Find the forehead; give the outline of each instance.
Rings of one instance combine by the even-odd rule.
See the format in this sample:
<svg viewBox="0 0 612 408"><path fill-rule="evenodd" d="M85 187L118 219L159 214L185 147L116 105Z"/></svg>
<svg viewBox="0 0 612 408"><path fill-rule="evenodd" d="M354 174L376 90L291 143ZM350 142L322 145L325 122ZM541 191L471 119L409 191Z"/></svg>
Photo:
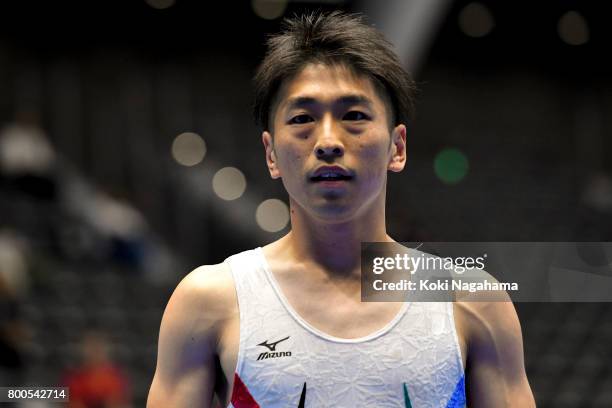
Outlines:
<svg viewBox="0 0 612 408"><path fill-rule="evenodd" d="M360 75L344 65L328 65L321 63L312 63L307 65L291 78L284 81L278 92L275 111L283 109L293 100L300 98L312 98L319 102L326 103L348 96L359 96L369 99L374 108L384 113L385 105L373 81L365 75Z"/></svg>

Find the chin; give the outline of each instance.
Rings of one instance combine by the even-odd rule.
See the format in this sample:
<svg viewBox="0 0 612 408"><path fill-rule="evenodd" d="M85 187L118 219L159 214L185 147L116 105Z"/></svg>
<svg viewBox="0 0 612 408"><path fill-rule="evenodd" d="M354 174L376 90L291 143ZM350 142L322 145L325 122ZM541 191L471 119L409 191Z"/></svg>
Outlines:
<svg viewBox="0 0 612 408"><path fill-rule="evenodd" d="M314 218L331 223L343 223L355 218L358 212L356 208L347 203L327 203L311 209L310 213Z"/></svg>

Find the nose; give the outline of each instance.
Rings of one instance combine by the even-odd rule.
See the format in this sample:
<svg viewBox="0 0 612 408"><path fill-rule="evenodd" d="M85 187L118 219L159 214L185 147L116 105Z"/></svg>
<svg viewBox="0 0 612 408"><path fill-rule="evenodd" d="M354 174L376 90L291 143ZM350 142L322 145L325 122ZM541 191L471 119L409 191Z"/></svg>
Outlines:
<svg viewBox="0 0 612 408"><path fill-rule="evenodd" d="M338 129L334 129L333 121L329 120L323 122L320 136L314 148L315 154L318 159L328 159L336 157L342 157L344 154L344 146L340 139Z"/></svg>
<svg viewBox="0 0 612 408"><path fill-rule="evenodd" d="M321 146L317 147L315 152L317 157L318 158L322 159L330 157L342 157L344 152L344 149L340 146L326 145L328 146Z"/></svg>

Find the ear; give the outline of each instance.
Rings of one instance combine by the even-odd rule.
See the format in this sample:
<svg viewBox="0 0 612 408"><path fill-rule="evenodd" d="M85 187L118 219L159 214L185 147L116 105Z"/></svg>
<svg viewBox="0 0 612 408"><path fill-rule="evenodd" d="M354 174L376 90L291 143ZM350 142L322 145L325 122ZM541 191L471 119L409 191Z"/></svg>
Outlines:
<svg viewBox="0 0 612 408"><path fill-rule="evenodd" d="M399 172L403 170L406 162L406 127L402 124L398 124L393 130L391 134L391 156L388 167L388 170L395 172Z"/></svg>
<svg viewBox="0 0 612 408"><path fill-rule="evenodd" d="M281 178L280 173L277 164L276 154L274 149L273 138L271 134L267 131L262 131L262 140L265 150L266 162L269 170L270 176L274 179Z"/></svg>

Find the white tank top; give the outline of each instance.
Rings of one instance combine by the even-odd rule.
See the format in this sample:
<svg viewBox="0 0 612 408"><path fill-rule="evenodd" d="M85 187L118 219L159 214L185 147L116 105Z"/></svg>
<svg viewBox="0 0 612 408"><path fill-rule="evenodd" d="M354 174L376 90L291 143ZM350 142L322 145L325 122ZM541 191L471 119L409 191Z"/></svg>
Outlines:
<svg viewBox="0 0 612 408"><path fill-rule="evenodd" d="M381 329L364 337L352 339L337 338L315 328L299 316L286 300L268 266L261 247L234 255L225 260L230 266L235 284L240 314L240 336L238 357L230 408L278 408L297 407L320 408L324 407L345 408L375 407L452 408L465 406L464 371L453 316L453 305L449 302L406 302L394 319Z"/></svg>

